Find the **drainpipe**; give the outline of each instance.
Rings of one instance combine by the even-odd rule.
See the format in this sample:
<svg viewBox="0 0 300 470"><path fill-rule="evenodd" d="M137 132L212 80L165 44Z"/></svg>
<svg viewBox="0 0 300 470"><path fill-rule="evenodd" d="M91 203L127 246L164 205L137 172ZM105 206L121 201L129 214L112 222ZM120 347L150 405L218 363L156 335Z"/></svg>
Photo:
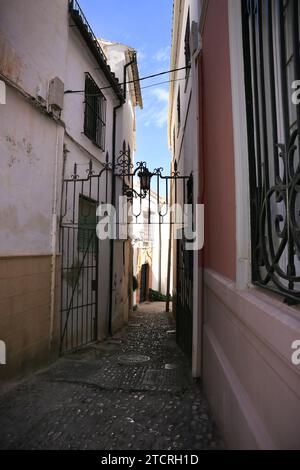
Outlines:
<svg viewBox="0 0 300 470"><path fill-rule="evenodd" d="M128 63L124 66L123 79L124 87L123 92L124 100L126 103L127 93L127 86L126 88L127 80L127 69L136 62L136 55L134 55L134 58Z"/></svg>
<svg viewBox="0 0 300 470"><path fill-rule="evenodd" d="M120 104L113 108L113 125L112 148L112 175L111 198L111 202L112 206L115 206L116 194L115 196L116 184L114 171L116 161L116 157L115 153L116 149L116 126L117 110L121 108L123 105L120 100ZM109 336L112 336L112 322L113 300L113 286L114 268L113 270L114 264L114 240L110 238L110 265L109 269L110 273L109 274L109 319L108 332Z"/></svg>
<svg viewBox="0 0 300 470"><path fill-rule="evenodd" d="M116 198L116 177L114 173L114 170L116 162L116 134L117 112L123 105L126 101L126 94L127 96L126 87L127 70L136 60L135 56L133 60L132 60L124 66L123 79L124 86L123 93L124 98L123 102L120 100L119 104L113 108L113 124L112 147L112 179L111 198L111 202L112 206L115 206ZM114 279L114 241L112 238L110 241L110 267L109 280L110 284L109 289L109 319L108 332L109 336L112 336L112 325L113 303L113 291L115 290L113 286Z"/></svg>
<svg viewBox="0 0 300 470"><path fill-rule="evenodd" d="M58 174L59 152L59 127L57 124L56 129L56 142L55 151L54 174L53 192L52 215L51 238L51 273L50 296L50 319L49 342L49 356L51 355L53 342L54 330L55 305L56 301L56 291L55 287L56 283L57 255L57 215L58 193Z"/></svg>
<svg viewBox="0 0 300 470"><path fill-rule="evenodd" d="M167 297L166 306L166 312L170 312L170 298L171 294L170 290L171 280L171 269L172 245L173 227L172 223L173 219L172 216L172 212L170 212L169 219L169 234L168 255L167 276L167 286L166 293ZM170 206L172 206L173 192L172 184L171 182L170 189ZM172 163L170 169L172 175Z"/></svg>
<svg viewBox="0 0 300 470"><path fill-rule="evenodd" d="M161 262L162 256L162 231L161 222L161 218L159 215L159 257L158 261L159 265L159 293L162 293L162 260Z"/></svg>

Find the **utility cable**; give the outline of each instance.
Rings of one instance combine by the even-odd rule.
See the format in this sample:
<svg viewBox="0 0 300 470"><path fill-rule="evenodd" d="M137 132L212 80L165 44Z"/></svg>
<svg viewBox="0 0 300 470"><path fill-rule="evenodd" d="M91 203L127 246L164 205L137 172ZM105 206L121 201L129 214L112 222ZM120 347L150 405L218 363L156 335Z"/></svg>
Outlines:
<svg viewBox="0 0 300 470"><path fill-rule="evenodd" d="M143 81L149 79L153 78L167 74L173 73L178 71L190 69L190 66L186 67L183 67L166 71L160 72L161 73L154 74L140 78L128 81L122 83L118 83L120 86L134 83ZM66 94L85 93L85 90L66 90L65 93ZM113 86L107 86L99 88L100 91L113 88Z"/></svg>

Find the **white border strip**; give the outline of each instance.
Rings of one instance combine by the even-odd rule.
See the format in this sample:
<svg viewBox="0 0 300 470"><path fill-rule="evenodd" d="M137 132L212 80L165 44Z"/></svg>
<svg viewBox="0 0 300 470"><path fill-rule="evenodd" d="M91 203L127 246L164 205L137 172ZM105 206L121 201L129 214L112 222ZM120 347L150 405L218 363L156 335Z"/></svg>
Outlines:
<svg viewBox="0 0 300 470"><path fill-rule="evenodd" d="M251 246L250 213L249 171L248 160L248 146L246 116L245 85L243 54L243 43L241 2L234 0L228 0L229 30L231 75L232 106L234 137L235 167L236 214L236 253L237 257L236 266L236 288L243 289L249 287L251 280L250 260Z"/></svg>

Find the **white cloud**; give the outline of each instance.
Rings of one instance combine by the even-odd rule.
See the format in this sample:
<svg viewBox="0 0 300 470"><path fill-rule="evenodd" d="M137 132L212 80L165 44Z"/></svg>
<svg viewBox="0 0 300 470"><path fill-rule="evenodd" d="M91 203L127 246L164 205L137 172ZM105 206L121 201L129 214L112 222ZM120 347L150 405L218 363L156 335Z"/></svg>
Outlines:
<svg viewBox="0 0 300 470"><path fill-rule="evenodd" d="M163 102L167 102L168 104L169 98L169 94L168 90L161 88L155 88L152 90L152 94L159 100L157 101Z"/></svg>
<svg viewBox="0 0 300 470"><path fill-rule="evenodd" d="M141 62L145 60L146 58L147 60L147 55L145 51L142 49L138 49L137 52L137 58L139 62Z"/></svg>
<svg viewBox="0 0 300 470"><path fill-rule="evenodd" d="M167 123L168 115L168 107L169 95L168 90L158 87L151 90L150 97L146 100L144 110L142 116L145 126L148 127L151 125L161 128Z"/></svg>
<svg viewBox="0 0 300 470"><path fill-rule="evenodd" d="M170 55L171 49L169 45L165 47L160 49L154 54L153 58L158 62L166 62L170 60Z"/></svg>

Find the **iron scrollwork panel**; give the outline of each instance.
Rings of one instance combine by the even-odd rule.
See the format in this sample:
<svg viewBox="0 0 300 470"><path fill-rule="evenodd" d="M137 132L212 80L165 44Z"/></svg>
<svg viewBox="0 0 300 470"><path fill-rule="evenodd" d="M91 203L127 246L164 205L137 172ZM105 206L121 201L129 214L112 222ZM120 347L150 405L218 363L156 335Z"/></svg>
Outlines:
<svg viewBox="0 0 300 470"><path fill-rule="evenodd" d="M293 0L288 3L256 0L244 2L244 49L246 77L247 120L249 139L249 156L252 238L252 279L254 283L282 294L289 303L296 303L300 301L300 174L299 150L300 112L299 105L293 105L291 98L291 77L295 80L300 79L299 5L297 0ZM275 37L279 45L278 49L274 47ZM291 53L287 48L292 43Z"/></svg>

